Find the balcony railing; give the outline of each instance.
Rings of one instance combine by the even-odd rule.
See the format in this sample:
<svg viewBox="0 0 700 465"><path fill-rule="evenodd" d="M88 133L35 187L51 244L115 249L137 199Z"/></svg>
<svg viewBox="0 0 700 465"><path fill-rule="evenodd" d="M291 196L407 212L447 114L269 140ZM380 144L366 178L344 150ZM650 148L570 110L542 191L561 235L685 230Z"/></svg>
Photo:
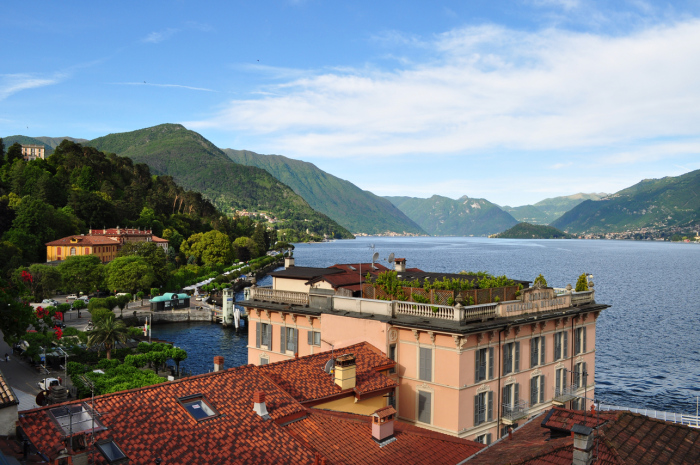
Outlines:
<svg viewBox="0 0 700 465"><path fill-rule="evenodd" d="M553 402L557 403L562 404L573 399L577 397L576 391L579 389L577 385L573 384L563 388L555 388L555 394L553 400Z"/></svg>
<svg viewBox="0 0 700 465"><path fill-rule="evenodd" d="M455 307L410 302L396 301L395 308L395 313L398 315L407 315L421 317L440 318L438 319L455 320Z"/></svg>
<svg viewBox="0 0 700 465"><path fill-rule="evenodd" d="M584 291L582 292L573 292L571 298L571 304L575 306L584 304L593 303L594 299L594 291Z"/></svg>
<svg viewBox="0 0 700 465"><path fill-rule="evenodd" d="M268 288L260 288L254 287L250 289L250 299L277 303L281 303L295 305L301 305L306 306L309 302L309 293L275 290Z"/></svg>
<svg viewBox="0 0 700 465"><path fill-rule="evenodd" d="M529 402L525 400L520 400L515 403L504 403L502 406L502 419L507 422L511 422L511 423L528 416L529 408Z"/></svg>

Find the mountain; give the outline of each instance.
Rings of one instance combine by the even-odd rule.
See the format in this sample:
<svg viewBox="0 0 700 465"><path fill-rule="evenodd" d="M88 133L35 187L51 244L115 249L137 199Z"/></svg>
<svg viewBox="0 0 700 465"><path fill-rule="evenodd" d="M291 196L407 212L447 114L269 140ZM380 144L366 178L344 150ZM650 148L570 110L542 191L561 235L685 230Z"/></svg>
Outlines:
<svg viewBox="0 0 700 465"><path fill-rule="evenodd" d="M476 236L485 236L503 231L517 224L517 220L494 204L484 199L474 199L464 196L456 200L445 197L435 195L427 199L408 197L385 197L428 233L433 235Z"/></svg>
<svg viewBox="0 0 700 465"><path fill-rule="evenodd" d="M522 239L569 239L573 237L553 227L544 225L535 225L527 223L520 223L501 233L491 236L497 238Z"/></svg>
<svg viewBox="0 0 700 465"><path fill-rule="evenodd" d="M278 227L315 234L317 238L325 234L331 237L342 238L353 238L352 234L344 228L326 216L313 210L306 201L287 186L262 169L233 162L228 156L201 135L178 124L163 124L158 126L125 133L112 134L92 140L86 144L101 150L128 157L137 162L147 164L155 174L170 175L184 188L199 192L212 201L220 210L231 213L241 210L263 212L282 220Z"/></svg>
<svg viewBox="0 0 700 465"><path fill-rule="evenodd" d="M351 231L356 233L375 234L388 232L420 234L426 234L422 229L389 201L368 191L362 190L350 182L336 177L318 168L314 164L277 155L261 155L250 151L227 149L222 149L234 162L248 166L255 166L263 169L280 181L287 185L308 202L311 207L324 214Z"/></svg>
<svg viewBox="0 0 700 465"><path fill-rule="evenodd" d="M644 228L665 229L663 228L689 226L700 223L700 169L675 177L665 177L661 179L648 179L600 200L586 200L555 221L550 225L567 232L588 232L592 233L615 232Z"/></svg>
<svg viewBox="0 0 700 465"><path fill-rule="evenodd" d="M593 193L591 194L579 193L573 195L550 198L545 199L533 205L527 205L516 207L503 206L501 208L509 213L519 221L534 224L548 224L555 220L574 207L586 200L598 200L608 195L604 193Z"/></svg>
<svg viewBox="0 0 700 465"><path fill-rule="evenodd" d="M14 136L3 137L3 142L6 149L8 147L16 142L22 145L44 145L45 149L45 156L48 157L59 144L65 139L77 143L84 143L88 140L69 137L32 137L20 135L16 135Z"/></svg>

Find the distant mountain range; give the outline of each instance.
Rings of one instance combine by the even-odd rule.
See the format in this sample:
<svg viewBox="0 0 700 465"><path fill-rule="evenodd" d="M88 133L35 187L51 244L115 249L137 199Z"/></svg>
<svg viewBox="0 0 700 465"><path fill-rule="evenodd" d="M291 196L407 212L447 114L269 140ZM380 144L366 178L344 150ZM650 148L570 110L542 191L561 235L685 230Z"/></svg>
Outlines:
<svg viewBox="0 0 700 465"><path fill-rule="evenodd" d="M593 193L589 194L581 193L572 195L550 198L545 199L533 205L527 205L516 207L503 206L501 208L509 213L519 221L534 224L549 224L557 219L572 208L586 200L598 200L608 195L604 193Z"/></svg>
<svg viewBox="0 0 700 465"><path fill-rule="evenodd" d="M644 180L632 186L600 200L585 200L550 225L566 232L579 233L588 232L593 233L616 232L645 228L655 228L659 229L700 225L700 169L679 176Z"/></svg>
<svg viewBox="0 0 700 465"><path fill-rule="evenodd" d="M277 155L261 155L251 151L222 149L234 162L248 166L254 166L264 169L277 179L290 187L308 202L311 207L326 215L354 233L378 234L388 232L419 234L426 234L425 231L389 201L370 192L361 189L348 181L336 177L318 168L314 164Z"/></svg>
<svg viewBox="0 0 700 465"><path fill-rule="evenodd" d="M74 142L83 144L89 140L85 139L81 139L69 137L31 137L19 135L3 137L3 142L6 148L15 143L19 143L22 145L44 145L45 149L45 156L49 156L58 145L65 139L67 139Z"/></svg>
<svg viewBox="0 0 700 465"><path fill-rule="evenodd" d="M515 225L519 222L509 214L487 200L471 198L464 196L456 200L445 197L435 195L427 199L408 197L389 196L385 197L417 224L431 235L460 236L485 236L503 231Z"/></svg>
<svg viewBox="0 0 700 465"><path fill-rule="evenodd" d="M147 164L153 173L172 176L183 188L198 191L214 203L221 211L232 213L237 210L262 211L285 220L283 227L338 238L353 238L352 233L323 214L312 209L306 201L287 186L276 179L265 170L252 166L245 166L234 162L224 153L201 135L178 124L163 124L158 126L125 133L111 134L85 143L104 152L111 152L131 158L136 162Z"/></svg>

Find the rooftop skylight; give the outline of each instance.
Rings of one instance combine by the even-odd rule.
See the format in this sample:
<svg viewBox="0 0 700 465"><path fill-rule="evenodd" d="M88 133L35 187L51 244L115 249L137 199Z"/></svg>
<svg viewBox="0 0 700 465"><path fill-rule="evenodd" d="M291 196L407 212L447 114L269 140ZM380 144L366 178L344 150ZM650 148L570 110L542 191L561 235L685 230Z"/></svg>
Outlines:
<svg viewBox="0 0 700 465"><path fill-rule="evenodd" d="M180 403L194 419L198 421L219 415L208 403L207 403L202 395L195 395L177 399Z"/></svg>

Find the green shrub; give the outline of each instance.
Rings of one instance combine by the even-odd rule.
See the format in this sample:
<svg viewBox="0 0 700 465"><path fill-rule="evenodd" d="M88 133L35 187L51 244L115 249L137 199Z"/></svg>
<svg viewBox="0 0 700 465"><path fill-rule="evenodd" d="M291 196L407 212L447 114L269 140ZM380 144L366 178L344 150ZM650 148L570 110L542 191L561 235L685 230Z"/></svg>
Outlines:
<svg viewBox="0 0 700 465"><path fill-rule="evenodd" d="M584 273L579 276L579 277L576 284L575 291L578 292L588 291L589 290L587 277L585 273Z"/></svg>
<svg viewBox="0 0 700 465"><path fill-rule="evenodd" d="M546 280L541 273L535 279L533 285L541 285L541 287L548 287L548 285Z"/></svg>

